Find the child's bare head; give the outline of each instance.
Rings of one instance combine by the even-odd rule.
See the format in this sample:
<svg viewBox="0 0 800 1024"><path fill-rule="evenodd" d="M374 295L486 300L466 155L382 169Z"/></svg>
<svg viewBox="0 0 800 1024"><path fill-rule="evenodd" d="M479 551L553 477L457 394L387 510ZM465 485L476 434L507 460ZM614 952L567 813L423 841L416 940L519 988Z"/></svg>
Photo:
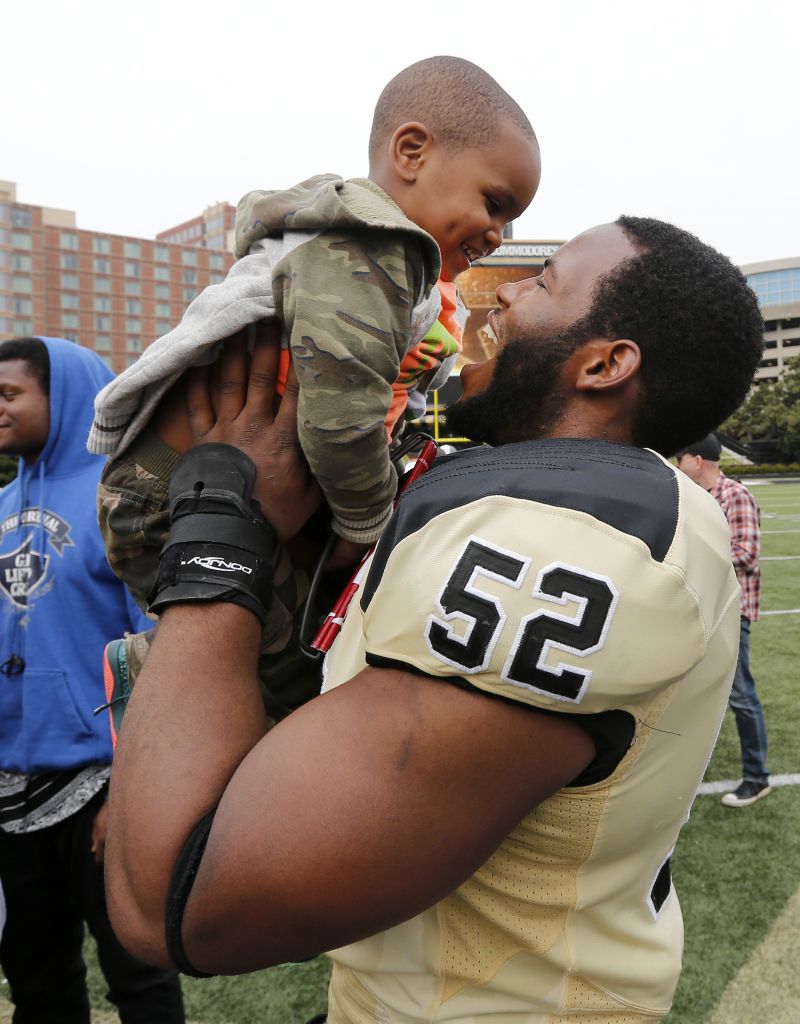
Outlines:
<svg viewBox="0 0 800 1024"><path fill-rule="evenodd" d="M536 143L535 133L526 115L513 98L485 71L470 61L451 56L435 56L414 63L400 72L385 86L376 104L369 143L370 163L377 159L380 151L401 124L416 121L424 123L437 140L455 153L464 148L482 148L491 144L496 138L499 127L503 121L509 121L531 140Z"/></svg>
<svg viewBox="0 0 800 1024"><path fill-rule="evenodd" d="M370 175L398 204L408 216L435 237L442 255L442 276L449 280L500 245L504 225L525 210L539 186L540 160L536 136L524 112L490 75L469 61L450 56L438 56L419 61L399 73L385 86L376 106L369 143Z"/></svg>

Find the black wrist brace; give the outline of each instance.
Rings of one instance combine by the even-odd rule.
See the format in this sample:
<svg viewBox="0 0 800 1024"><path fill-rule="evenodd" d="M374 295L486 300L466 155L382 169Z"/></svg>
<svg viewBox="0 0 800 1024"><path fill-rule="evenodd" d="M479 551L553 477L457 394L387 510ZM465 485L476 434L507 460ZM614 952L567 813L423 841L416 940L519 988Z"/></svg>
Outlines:
<svg viewBox="0 0 800 1024"><path fill-rule="evenodd" d="M263 625L272 596L273 565L277 541L273 530L262 514L258 502L251 498L256 466L236 447L214 443L193 448L179 459L171 477L169 494L171 527L161 558L158 577L148 598L149 611L159 613L174 603L219 601L238 604L255 614Z"/></svg>

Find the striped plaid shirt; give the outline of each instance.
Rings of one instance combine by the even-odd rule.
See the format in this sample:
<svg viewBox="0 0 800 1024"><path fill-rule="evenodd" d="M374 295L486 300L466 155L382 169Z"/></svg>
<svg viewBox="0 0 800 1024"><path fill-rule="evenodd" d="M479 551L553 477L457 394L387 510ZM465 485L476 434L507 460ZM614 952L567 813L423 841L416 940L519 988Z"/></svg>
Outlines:
<svg viewBox="0 0 800 1024"><path fill-rule="evenodd" d="M760 513L757 503L747 488L740 483L727 477L721 471L710 492L720 505L730 527L733 565L741 588L741 615L751 621L759 619L760 599Z"/></svg>

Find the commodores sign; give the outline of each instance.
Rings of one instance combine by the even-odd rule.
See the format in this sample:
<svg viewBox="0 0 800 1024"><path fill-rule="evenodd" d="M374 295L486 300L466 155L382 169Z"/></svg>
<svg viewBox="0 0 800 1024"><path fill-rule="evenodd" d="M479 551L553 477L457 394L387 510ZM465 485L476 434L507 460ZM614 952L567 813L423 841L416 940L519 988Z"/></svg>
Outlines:
<svg viewBox="0 0 800 1024"><path fill-rule="evenodd" d="M494 251L491 256L480 262L485 263L498 258L546 258L554 254L560 247L560 243L537 243L515 242L505 242Z"/></svg>

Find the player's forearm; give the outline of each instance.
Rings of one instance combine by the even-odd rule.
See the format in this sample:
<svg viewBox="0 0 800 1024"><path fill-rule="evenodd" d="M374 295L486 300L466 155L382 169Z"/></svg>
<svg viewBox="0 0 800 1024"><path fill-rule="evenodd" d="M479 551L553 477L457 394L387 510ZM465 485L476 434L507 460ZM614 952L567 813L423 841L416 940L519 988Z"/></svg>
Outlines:
<svg viewBox="0 0 800 1024"><path fill-rule="evenodd" d="M137 955L152 962L167 964L164 934L166 893L175 860L189 833L204 814L218 802L238 764L264 734L267 724L256 681L259 623L252 614L231 604L208 604L200 607L180 605L167 609L160 622L157 636L130 701L115 758L110 800L109 842L106 858L107 891L112 922L123 943Z"/></svg>

